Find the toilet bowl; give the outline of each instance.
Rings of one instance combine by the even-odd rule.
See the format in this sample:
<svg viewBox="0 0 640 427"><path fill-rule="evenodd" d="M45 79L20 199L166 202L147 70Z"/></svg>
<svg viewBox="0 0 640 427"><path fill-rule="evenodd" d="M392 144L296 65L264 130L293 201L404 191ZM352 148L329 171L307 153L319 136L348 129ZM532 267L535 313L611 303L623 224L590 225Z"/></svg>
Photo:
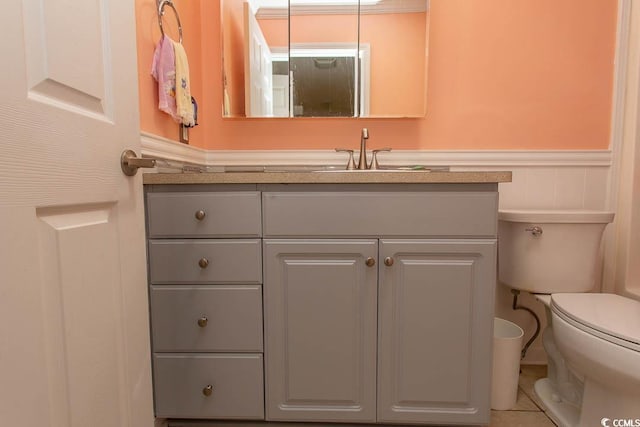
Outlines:
<svg viewBox="0 0 640 427"><path fill-rule="evenodd" d="M499 216L499 281L512 288L533 293L545 306L548 326L543 333L543 344L548 357L548 377L535 382L535 390L550 416L560 427L601 425L602 418L640 420L640 302L617 295L589 293L597 282L601 238L606 225L613 220L613 213L590 211L500 211Z"/></svg>
<svg viewBox="0 0 640 427"><path fill-rule="evenodd" d="M583 390L581 408L577 425L582 426L599 425L602 419L640 419L640 302L612 294L552 294L551 299L553 333L557 347L566 361L569 368L583 383Z"/></svg>

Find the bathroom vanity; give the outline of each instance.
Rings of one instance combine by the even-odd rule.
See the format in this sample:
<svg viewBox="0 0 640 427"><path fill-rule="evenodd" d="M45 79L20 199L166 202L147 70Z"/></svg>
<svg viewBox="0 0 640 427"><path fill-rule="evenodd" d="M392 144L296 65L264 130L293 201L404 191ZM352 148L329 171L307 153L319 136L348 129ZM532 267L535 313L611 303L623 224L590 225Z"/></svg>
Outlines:
<svg viewBox="0 0 640 427"><path fill-rule="evenodd" d="M170 426L187 426L193 420L216 426L215 420L249 420L353 423L488 424L490 412L491 354L496 257L498 182L511 181L510 172L410 172L402 173L347 172L341 173L257 173L145 174L153 367L156 417L172 419Z"/></svg>

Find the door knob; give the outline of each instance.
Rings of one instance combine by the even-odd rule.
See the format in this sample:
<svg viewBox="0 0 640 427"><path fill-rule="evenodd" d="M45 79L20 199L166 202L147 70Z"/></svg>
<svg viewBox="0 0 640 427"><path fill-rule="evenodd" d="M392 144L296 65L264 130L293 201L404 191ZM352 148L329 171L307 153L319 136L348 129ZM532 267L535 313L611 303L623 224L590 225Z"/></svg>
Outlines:
<svg viewBox="0 0 640 427"><path fill-rule="evenodd" d="M151 168L155 167L156 163L156 159L144 158L138 158L135 152L131 150L124 150L121 155L121 168L124 174L128 176L134 176L137 172L138 168Z"/></svg>
<svg viewBox="0 0 640 427"><path fill-rule="evenodd" d="M394 263L394 259L391 257L386 257L384 260L384 264L387 266L392 266Z"/></svg>
<svg viewBox="0 0 640 427"><path fill-rule="evenodd" d="M372 257L368 257L365 262L365 264L369 267L371 267L375 265L375 259Z"/></svg>

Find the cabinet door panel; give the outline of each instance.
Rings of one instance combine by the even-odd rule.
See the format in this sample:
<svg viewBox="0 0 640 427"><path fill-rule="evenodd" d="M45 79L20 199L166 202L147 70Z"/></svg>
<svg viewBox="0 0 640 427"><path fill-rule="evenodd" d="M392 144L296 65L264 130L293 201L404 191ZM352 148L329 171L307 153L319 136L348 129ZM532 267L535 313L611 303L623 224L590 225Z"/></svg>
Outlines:
<svg viewBox="0 0 640 427"><path fill-rule="evenodd" d="M378 422L419 422L480 424L489 422L489 395L493 307L495 276L495 240L382 240L380 248L380 258L392 257L393 265L380 265L379 308L379 337Z"/></svg>
<svg viewBox="0 0 640 427"><path fill-rule="evenodd" d="M368 257L375 259L377 255L377 240L264 240L265 268L264 298L265 302L265 339L267 403L267 420L359 421L375 421L376 347L376 318L377 268L365 265Z"/></svg>

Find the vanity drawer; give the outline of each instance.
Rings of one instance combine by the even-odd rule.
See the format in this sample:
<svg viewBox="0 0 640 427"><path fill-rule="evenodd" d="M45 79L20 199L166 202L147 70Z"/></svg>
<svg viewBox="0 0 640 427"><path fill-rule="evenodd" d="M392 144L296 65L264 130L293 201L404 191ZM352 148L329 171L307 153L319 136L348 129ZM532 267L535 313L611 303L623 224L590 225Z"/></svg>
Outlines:
<svg viewBox="0 0 640 427"><path fill-rule="evenodd" d="M221 192L217 193L205 192L177 193L147 193L148 228L150 237L261 237L261 216L260 193L255 191L243 192Z"/></svg>
<svg viewBox="0 0 640 427"><path fill-rule="evenodd" d="M153 328L153 347L155 352L180 352L185 351L198 352L219 351L242 352L261 352L263 340L262 309L262 287L258 285L238 285L232 286L214 285L210 286L154 286L151 290L151 317Z"/></svg>
<svg viewBox="0 0 640 427"><path fill-rule="evenodd" d="M231 418L264 419L263 359L261 354L154 354L154 383L156 416L170 418ZM205 393L207 386L211 386L211 393L207 397Z"/></svg>
<svg viewBox="0 0 640 427"><path fill-rule="evenodd" d="M366 237L389 236L434 237L495 237L497 232L497 192L485 191L431 191L423 192L263 192L264 237Z"/></svg>
<svg viewBox="0 0 640 427"><path fill-rule="evenodd" d="M173 239L171 240L149 240L149 268L150 280L152 284L203 284L262 283L261 245L259 239L225 240L200 239L196 240Z"/></svg>

